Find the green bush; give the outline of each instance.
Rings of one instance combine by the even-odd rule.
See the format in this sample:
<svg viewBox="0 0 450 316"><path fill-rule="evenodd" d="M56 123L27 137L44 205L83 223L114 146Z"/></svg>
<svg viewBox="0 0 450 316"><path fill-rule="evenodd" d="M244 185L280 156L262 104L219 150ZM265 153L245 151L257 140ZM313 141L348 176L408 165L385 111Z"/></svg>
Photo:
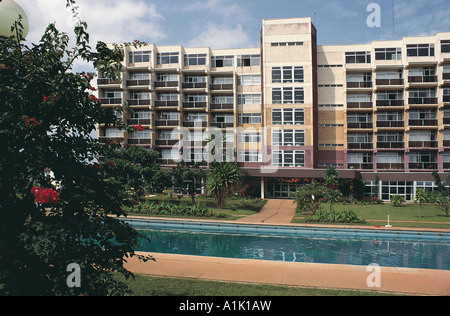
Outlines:
<svg viewBox="0 0 450 316"><path fill-rule="evenodd" d="M402 204L406 202L405 198L403 196L399 195L392 195L391 198L391 202L395 207L399 207L403 205Z"/></svg>
<svg viewBox="0 0 450 316"><path fill-rule="evenodd" d="M310 213L305 222L310 222L333 223L346 223L363 224L367 221L358 217L354 211L346 209L346 210L335 211L325 210L319 210L314 214Z"/></svg>
<svg viewBox="0 0 450 316"><path fill-rule="evenodd" d="M170 215L181 216L204 217L223 217L227 216L222 213L214 211L210 211L208 208L200 206L200 204L192 205L161 202L141 202L131 207L125 207L125 212L130 213L152 215Z"/></svg>

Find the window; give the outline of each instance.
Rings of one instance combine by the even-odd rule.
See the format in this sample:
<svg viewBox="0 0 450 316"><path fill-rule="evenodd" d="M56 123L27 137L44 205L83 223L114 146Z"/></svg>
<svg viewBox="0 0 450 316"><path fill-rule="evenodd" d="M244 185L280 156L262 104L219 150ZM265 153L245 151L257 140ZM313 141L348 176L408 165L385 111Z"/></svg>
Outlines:
<svg viewBox="0 0 450 316"><path fill-rule="evenodd" d="M161 152L161 158L164 159L172 160L176 160L180 159L180 155L178 150L166 149L162 149Z"/></svg>
<svg viewBox="0 0 450 316"><path fill-rule="evenodd" d="M350 164L372 164L373 160L373 154L369 153L349 153L347 156L347 163Z"/></svg>
<svg viewBox="0 0 450 316"><path fill-rule="evenodd" d="M234 81L233 77L212 77L212 84L215 85L224 85L226 84L233 85Z"/></svg>
<svg viewBox="0 0 450 316"><path fill-rule="evenodd" d="M138 63L149 62L150 60L151 51L135 51L129 53L129 62L132 63Z"/></svg>
<svg viewBox="0 0 450 316"><path fill-rule="evenodd" d="M436 96L436 90L434 89L411 89L409 93L409 97L412 98L435 98Z"/></svg>
<svg viewBox="0 0 450 316"><path fill-rule="evenodd" d="M175 64L179 62L179 53L177 52L169 52L165 53L158 53L157 58L157 64Z"/></svg>
<svg viewBox="0 0 450 316"><path fill-rule="evenodd" d="M119 99L123 96L122 95L121 91L115 90L107 90L104 92L105 98L118 99Z"/></svg>
<svg viewBox="0 0 450 316"><path fill-rule="evenodd" d="M239 114L238 119L239 124L261 124L262 120L262 116L261 113L241 113L243 114Z"/></svg>
<svg viewBox="0 0 450 316"><path fill-rule="evenodd" d="M233 115L221 114L215 114L217 115L213 115L212 120L215 123L234 123L234 117Z"/></svg>
<svg viewBox="0 0 450 316"><path fill-rule="evenodd" d="M345 53L346 59L346 63L348 64L357 63L355 64L367 63L371 63L371 53L369 52L347 52Z"/></svg>
<svg viewBox="0 0 450 316"><path fill-rule="evenodd" d="M176 93L172 93L168 92L170 93L158 93L157 96L157 100L160 101L178 101L178 94Z"/></svg>
<svg viewBox="0 0 450 316"><path fill-rule="evenodd" d="M132 72L131 74L130 72L129 79L132 80L149 80L150 78L150 74L148 73Z"/></svg>
<svg viewBox="0 0 450 316"><path fill-rule="evenodd" d="M305 146L305 135L304 130L278 130L274 129L272 133L272 146Z"/></svg>
<svg viewBox="0 0 450 316"><path fill-rule="evenodd" d="M403 163L404 156L403 154L393 153L377 153L377 162L380 163Z"/></svg>
<svg viewBox="0 0 450 316"><path fill-rule="evenodd" d="M185 94L185 102L206 102L206 94Z"/></svg>
<svg viewBox="0 0 450 316"><path fill-rule="evenodd" d="M413 44L411 45L407 45L407 56L410 57L416 57L431 56L435 56L434 48L434 44Z"/></svg>
<svg viewBox="0 0 450 316"><path fill-rule="evenodd" d="M441 53L450 53L450 40L441 40Z"/></svg>
<svg viewBox="0 0 450 316"><path fill-rule="evenodd" d="M413 182L411 181L406 182L402 181L397 182L395 181L384 181L382 182L381 191L381 196L382 200L387 201L389 201L392 195L401 195L406 198L404 199L407 201L412 201L413 199Z"/></svg>
<svg viewBox="0 0 450 316"><path fill-rule="evenodd" d="M373 142L373 135L371 134L366 134L360 133L362 134L348 134L347 138L347 142L350 144L372 144Z"/></svg>
<svg viewBox="0 0 450 316"><path fill-rule="evenodd" d="M282 47L291 46L303 46L304 43L302 42L274 42L270 44L272 45L270 46L275 47L279 47L284 46Z"/></svg>
<svg viewBox="0 0 450 316"><path fill-rule="evenodd" d="M242 105L257 104L261 104L261 94L239 94L238 97L238 104Z"/></svg>
<svg viewBox="0 0 450 316"><path fill-rule="evenodd" d="M260 56L259 54L257 55L239 55L237 58L237 65L240 66L259 66L260 64Z"/></svg>
<svg viewBox="0 0 450 316"><path fill-rule="evenodd" d="M158 120L170 120L174 121L178 120L179 116L179 113L175 112L159 112L157 118L158 116Z"/></svg>
<svg viewBox="0 0 450 316"><path fill-rule="evenodd" d="M275 125L303 125L304 123L304 110L302 109L273 109L272 112L272 124Z"/></svg>
<svg viewBox="0 0 450 316"><path fill-rule="evenodd" d="M359 74L347 74L347 83L351 83L356 82L358 83L363 82L371 82L372 80L372 74L370 73L361 73Z"/></svg>
<svg viewBox="0 0 450 316"><path fill-rule="evenodd" d="M131 93L131 99L134 100L149 100L150 98L150 93L147 92L133 91Z"/></svg>
<svg viewBox="0 0 450 316"><path fill-rule="evenodd" d="M238 162L262 162L262 154L261 152L251 151L239 151L238 154Z"/></svg>
<svg viewBox="0 0 450 316"><path fill-rule="evenodd" d="M176 74L172 74L158 73L157 76L157 81L160 82L177 82L178 80L178 75Z"/></svg>
<svg viewBox="0 0 450 316"><path fill-rule="evenodd" d="M272 165L278 167L304 167L305 165L305 152L303 151L273 151L272 156Z"/></svg>
<svg viewBox="0 0 450 316"><path fill-rule="evenodd" d="M185 83L205 83L207 79L207 77L202 75L185 75L184 80Z"/></svg>
<svg viewBox="0 0 450 316"><path fill-rule="evenodd" d="M261 143L261 133L259 132L245 133L245 132L243 133L239 133L238 138L238 142L241 143Z"/></svg>
<svg viewBox="0 0 450 316"><path fill-rule="evenodd" d="M385 122L389 122L396 121L396 122L403 121L404 117L403 116L403 112L378 112L377 115L377 121L381 122L381 121Z"/></svg>
<svg viewBox="0 0 450 316"><path fill-rule="evenodd" d="M213 56L212 59L212 67L214 68L229 67L233 67L234 57L235 56Z"/></svg>
<svg viewBox="0 0 450 316"><path fill-rule="evenodd" d="M375 49L375 56L376 60L401 60L402 58L402 49L400 48L379 48Z"/></svg>
<svg viewBox="0 0 450 316"><path fill-rule="evenodd" d="M412 142L426 142L435 141L436 139L436 135L434 131L411 131L409 135L409 140Z"/></svg>
<svg viewBox="0 0 450 316"><path fill-rule="evenodd" d="M186 113L185 116L185 120L188 121L192 122L193 121L199 121L206 122L207 120L207 114L201 113Z"/></svg>
<svg viewBox="0 0 450 316"><path fill-rule="evenodd" d="M167 131L163 130L158 132L158 140L179 140L180 131Z"/></svg>
<svg viewBox="0 0 450 316"><path fill-rule="evenodd" d="M130 134L130 138L133 139L150 139L151 137L152 131L150 130L145 130L143 131L135 131Z"/></svg>
<svg viewBox="0 0 450 316"><path fill-rule="evenodd" d="M397 70L399 71L383 71L377 72L376 78L379 79L402 79L402 70Z"/></svg>
<svg viewBox="0 0 450 316"><path fill-rule="evenodd" d="M257 86L261 85L261 75L241 75L239 76L238 77L238 85L241 86Z"/></svg>
<svg viewBox="0 0 450 316"><path fill-rule="evenodd" d="M234 104L234 96L232 95L213 95L211 99L211 103L214 104Z"/></svg>
<svg viewBox="0 0 450 316"><path fill-rule="evenodd" d="M292 88L286 87L288 88L273 88L272 91L272 103L275 104L300 104L304 103L304 89L302 88Z"/></svg>
<svg viewBox="0 0 450 316"><path fill-rule="evenodd" d="M272 82L275 83L285 83L300 82L304 82L304 71L303 67L300 66L296 67L287 66L283 67L273 67L272 70Z"/></svg>
<svg viewBox="0 0 450 316"><path fill-rule="evenodd" d="M119 138L123 137L123 131L118 128L107 128L105 132L105 137L112 138Z"/></svg>
<svg viewBox="0 0 450 316"><path fill-rule="evenodd" d="M187 54L189 55L184 55L184 66L207 65L206 64L206 59L207 55L205 54Z"/></svg>

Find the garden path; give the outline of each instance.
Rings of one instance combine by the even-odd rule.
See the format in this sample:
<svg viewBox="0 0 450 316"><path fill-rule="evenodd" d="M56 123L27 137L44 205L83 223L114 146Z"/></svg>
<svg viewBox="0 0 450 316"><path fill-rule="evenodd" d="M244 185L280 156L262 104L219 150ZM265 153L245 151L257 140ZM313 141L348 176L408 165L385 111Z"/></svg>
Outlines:
<svg viewBox="0 0 450 316"><path fill-rule="evenodd" d="M296 205L292 200L287 200L269 199L266 204L259 213L245 217L236 221L242 223L256 223L279 224L289 224L295 215Z"/></svg>

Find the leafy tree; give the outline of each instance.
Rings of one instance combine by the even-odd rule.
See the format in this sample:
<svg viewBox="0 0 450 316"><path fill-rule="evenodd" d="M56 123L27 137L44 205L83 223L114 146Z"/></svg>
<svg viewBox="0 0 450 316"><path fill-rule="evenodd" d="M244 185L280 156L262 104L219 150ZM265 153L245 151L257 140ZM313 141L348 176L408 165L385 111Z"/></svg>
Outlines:
<svg viewBox="0 0 450 316"><path fill-rule="evenodd" d="M405 198L403 196L399 195L392 195L391 198L391 203L396 207L401 207L404 202L406 202Z"/></svg>
<svg viewBox="0 0 450 316"><path fill-rule="evenodd" d="M326 201L327 194L328 188L324 186L319 183L315 182L301 187L294 193L291 194L291 196L297 204L297 211L305 211L309 212L314 213L318 210L321 204Z"/></svg>
<svg viewBox="0 0 450 316"><path fill-rule="evenodd" d="M227 198L233 195L242 184L244 180L244 176L239 168L236 163L232 162L213 162L207 180L207 186L208 190L217 200L217 207L222 210L225 206Z"/></svg>
<svg viewBox="0 0 450 316"><path fill-rule="evenodd" d="M422 203L427 202L429 199L429 195L427 190L423 188L418 188L416 191L416 195L415 200L419 205L419 218L421 218L421 211Z"/></svg>
<svg viewBox="0 0 450 316"><path fill-rule="evenodd" d="M450 197L446 194L438 194L436 198L435 207L442 211L448 216L450 216Z"/></svg>
<svg viewBox="0 0 450 316"><path fill-rule="evenodd" d="M184 162L177 163L177 167L173 171L173 176L176 189L177 188L183 192L186 192L188 196L190 196L192 201L192 205L196 204L195 203L195 197L198 192L203 188L206 183L206 171L197 164L188 164Z"/></svg>
<svg viewBox="0 0 450 316"><path fill-rule="evenodd" d="M119 47L109 48L103 43L98 43L95 52L90 49L86 23L81 22L75 27L76 45L72 48L68 48L69 36L58 31L53 23L48 26L39 43L28 47L20 40L9 39L0 45L0 141L2 148L0 155L0 295L104 295L123 294L127 288L113 278L112 272L119 272L128 277L133 276L123 265L126 258L136 256L134 249L139 239L138 232L110 215L123 216L124 186L114 178L114 165L96 162L97 158L104 155L104 148L89 135L97 124L119 124L112 110L101 107L99 100L93 95L90 83L93 74L71 72L74 61L80 59L92 63L113 78L121 66L124 51ZM66 282L68 275L67 268L73 262L81 267L81 287L69 288ZM68 4L73 4L74 0L68 0Z"/></svg>

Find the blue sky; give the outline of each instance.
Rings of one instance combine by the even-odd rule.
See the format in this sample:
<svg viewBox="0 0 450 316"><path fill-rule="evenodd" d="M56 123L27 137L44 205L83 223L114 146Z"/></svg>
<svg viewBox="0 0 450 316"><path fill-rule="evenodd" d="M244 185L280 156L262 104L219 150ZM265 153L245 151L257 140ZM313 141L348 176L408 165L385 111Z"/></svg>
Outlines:
<svg viewBox="0 0 450 316"><path fill-rule="evenodd" d="M182 44L187 47L207 46L218 48L258 47L262 19L302 17L312 17L318 32L318 45L347 44L360 44L378 40L400 39L407 36L433 35L437 32L450 32L450 0L359 0L355 1L345 0L170 0L77 0L81 16L88 24L93 45L98 40L106 42L118 42L139 40L160 45ZM48 23L55 21L58 28L70 34L71 14L65 7L66 0L16 0L25 10L30 20L30 32L27 39L32 42L38 41ZM369 28L365 22L370 13L366 10L369 3L378 3L381 7L381 28ZM393 12L395 12L395 35L393 27Z"/></svg>

